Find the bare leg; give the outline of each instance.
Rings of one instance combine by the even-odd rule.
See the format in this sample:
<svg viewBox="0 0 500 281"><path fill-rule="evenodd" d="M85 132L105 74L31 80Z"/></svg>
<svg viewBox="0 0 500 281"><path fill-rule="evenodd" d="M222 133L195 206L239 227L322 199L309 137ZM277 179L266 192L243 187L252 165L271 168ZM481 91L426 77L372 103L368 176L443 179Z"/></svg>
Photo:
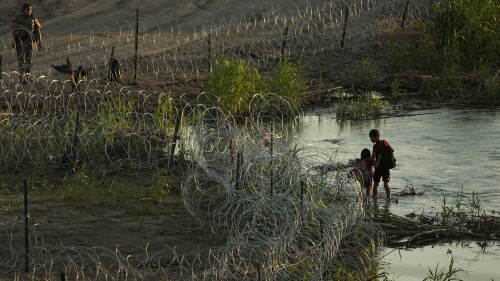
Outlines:
<svg viewBox="0 0 500 281"><path fill-rule="evenodd" d="M391 194L389 184L389 182L385 181L384 184L384 188L386 193L386 197L389 198L391 198Z"/></svg>
<svg viewBox="0 0 500 281"><path fill-rule="evenodd" d="M373 185L373 196L377 196L378 192L377 187L378 189L379 182L374 182Z"/></svg>

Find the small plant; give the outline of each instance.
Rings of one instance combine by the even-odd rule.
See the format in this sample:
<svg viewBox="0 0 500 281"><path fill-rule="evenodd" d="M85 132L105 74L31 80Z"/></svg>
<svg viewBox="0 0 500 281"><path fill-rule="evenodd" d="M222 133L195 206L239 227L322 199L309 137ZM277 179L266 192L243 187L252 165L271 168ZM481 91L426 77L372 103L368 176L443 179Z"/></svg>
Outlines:
<svg viewBox="0 0 500 281"><path fill-rule="evenodd" d="M133 198L134 196L130 192L116 186L114 181L108 182L102 177L97 177L95 173L88 174L84 167L79 168L74 168L74 175L67 175L63 180L63 186L56 194L56 198L73 202L84 202L96 204L99 203L104 203L111 201L123 200L126 198Z"/></svg>
<svg viewBox="0 0 500 281"><path fill-rule="evenodd" d="M396 79L391 83L391 97L396 100L402 98L406 96L406 90L401 89L400 86L401 86L399 81L400 80Z"/></svg>
<svg viewBox="0 0 500 281"><path fill-rule="evenodd" d="M306 88L303 80L297 67L285 61L280 61L274 72L266 76L262 74L256 69L251 67L242 60L230 59L216 59L214 70L210 73L205 81L204 91L209 94L201 95L199 103L209 106L214 106L232 114L246 114L250 112L258 112L268 109L267 107L275 108L277 104L264 101L267 99L276 97L286 103L292 111L299 107L302 102L302 94Z"/></svg>
<svg viewBox="0 0 500 281"><path fill-rule="evenodd" d="M486 79L484 84L485 92L486 99L495 102L500 101L500 72L495 75L496 76L491 76Z"/></svg>
<svg viewBox="0 0 500 281"><path fill-rule="evenodd" d="M293 108L297 108L298 106L302 104L302 94L306 88L305 83L302 78L300 74L299 68L290 63L286 61L280 61L274 73L270 76L268 78L264 86L265 87L264 92L273 93L282 98L286 100Z"/></svg>
<svg viewBox="0 0 500 281"><path fill-rule="evenodd" d="M447 269L439 268L438 270L439 264L437 264L435 269L434 270L428 269L428 275L427 277L422 280L424 281L459 281L463 280L458 278L455 276L459 273L465 271L459 268L455 268L454 264L454 260L452 257L449 264Z"/></svg>
<svg viewBox="0 0 500 281"><path fill-rule="evenodd" d="M375 118L390 114L390 106L387 102L382 100L379 94L375 92L371 92L363 95L354 100L348 100L341 95L337 109L337 117L340 119L359 120Z"/></svg>
<svg viewBox="0 0 500 281"><path fill-rule="evenodd" d="M355 87L371 88L378 80L380 76L380 72L378 70L375 66L373 62L368 59L364 59L353 71L350 76L350 80L351 84Z"/></svg>
<svg viewBox="0 0 500 281"><path fill-rule="evenodd" d="M445 196L443 199L442 211L436 216L441 225L451 228L456 228L463 230L471 229L472 227L479 229L486 227L485 223L487 217L486 212L482 209L479 197L477 193L473 192L472 193L470 202L464 202L464 192L462 187L461 191L457 192L457 197L455 203L452 205L447 205Z"/></svg>
<svg viewBox="0 0 500 281"><path fill-rule="evenodd" d="M171 180L167 173L163 172L154 175L153 182L150 187L145 190L143 196L147 197L151 199L155 202L162 202L166 201L169 197L171 193L175 191L177 192L180 190L175 190L173 189Z"/></svg>
<svg viewBox="0 0 500 281"><path fill-rule="evenodd" d="M176 118L178 118L177 109L174 105L172 96L168 95L159 95L157 102L157 108L154 114L154 119L157 130L162 134L167 135L173 130Z"/></svg>
<svg viewBox="0 0 500 281"><path fill-rule="evenodd" d="M242 111L244 107L249 101L252 96L258 93L258 89L260 86L261 78L257 70L250 67L242 60L216 58L213 70L208 76L205 81L204 87L204 91L211 94L199 102L209 105L215 105L234 113Z"/></svg>
<svg viewBox="0 0 500 281"><path fill-rule="evenodd" d="M151 202L147 202L144 204L139 206L135 206L130 209L127 209L127 213L132 215L143 216L149 216L154 215L154 206Z"/></svg>

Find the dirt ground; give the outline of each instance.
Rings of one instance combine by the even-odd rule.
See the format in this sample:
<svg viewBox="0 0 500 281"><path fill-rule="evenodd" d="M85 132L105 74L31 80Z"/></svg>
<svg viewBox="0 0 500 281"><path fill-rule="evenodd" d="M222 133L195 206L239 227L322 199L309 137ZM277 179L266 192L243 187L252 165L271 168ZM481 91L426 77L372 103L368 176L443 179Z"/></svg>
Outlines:
<svg viewBox="0 0 500 281"><path fill-rule="evenodd" d="M153 171L144 171L133 175L117 174L107 177L109 181L117 190L107 198L95 198L91 200L81 200L77 198L55 199L58 193L59 186L48 188L40 181L28 182L29 233L31 246L39 249L83 249L106 249L112 252L119 251L123 257L129 255L136 257L140 260L146 257L146 250L152 255L159 253L171 259L177 256L194 254L222 243L221 238L212 236L209 228L194 219L187 211L179 194L182 175L177 172L170 173L169 184L164 188L171 193L157 200L144 192L151 186L154 175ZM0 248L2 248L0 259L6 261L13 252L22 253L24 248L24 209L23 182L11 179L6 181L0 193ZM121 196L120 191L127 195ZM72 176L70 171L67 175Z"/></svg>

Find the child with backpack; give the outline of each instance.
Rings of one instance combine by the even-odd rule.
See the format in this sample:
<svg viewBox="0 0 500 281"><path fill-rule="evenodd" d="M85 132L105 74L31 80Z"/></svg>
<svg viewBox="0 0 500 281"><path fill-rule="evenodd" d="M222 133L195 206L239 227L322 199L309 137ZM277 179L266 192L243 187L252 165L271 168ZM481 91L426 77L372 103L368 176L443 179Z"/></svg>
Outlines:
<svg viewBox="0 0 500 281"><path fill-rule="evenodd" d="M394 151L388 142L380 139L380 133L377 129L372 129L369 133L370 140L374 143L373 150L371 158L374 162L375 171L373 177L373 196L376 196L378 192L377 189L381 179L384 183L384 187L386 194L386 198L391 198L391 194L389 185L390 179L390 169L394 168L396 164L396 161L393 154Z"/></svg>
<svg viewBox="0 0 500 281"><path fill-rule="evenodd" d="M373 160L372 161L370 150L365 147L361 152L361 158L356 158L352 164L354 167L352 170L356 178L361 184L362 188L364 188L367 196L369 196L371 187L372 176L372 172Z"/></svg>

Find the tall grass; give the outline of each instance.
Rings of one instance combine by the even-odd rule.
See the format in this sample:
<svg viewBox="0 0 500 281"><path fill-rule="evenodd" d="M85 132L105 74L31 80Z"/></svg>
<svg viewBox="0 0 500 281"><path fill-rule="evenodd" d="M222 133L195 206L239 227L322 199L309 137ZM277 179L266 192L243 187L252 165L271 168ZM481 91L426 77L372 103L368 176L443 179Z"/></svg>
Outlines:
<svg viewBox="0 0 500 281"><path fill-rule="evenodd" d="M379 118L390 114L390 106L388 102L381 99L380 94L373 92L363 94L355 99L348 99L343 96L345 95L340 95L338 106L336 112L338 120L339 119L360 120L376 118Z"/></svg>
<svg viewBox="0 0 500 281"><path fill-rule="evenodd" d="M493 0L453 0L449 1L436 1L432 9L430 18L420 29L421 33L417 42L407 43L395 43L390 45L389 53L390 61L390 68L394 73L410 69L415 70L425 75L437 76L439 78L422 79L422 91L432 98L489 103L500 103L500 79L498 69L500 65L500 26L500 2Z"/></svg>
<svg viewBox="0 0 500 281"><path fill-rule="evenodd" d="M380 76L380 72L375 65L369 58L365 58L356 66L351 74L350 73L349 79L353 86L358 87L371 88L378 80Z"/></svg>
<svg viewBox="0 0 500 281"><path fill-rule="evenodd" d="M451 229L456 229L464 231L472 229L486 233L489 231L490 225L488 225L488 217L485 211L481 206L481 202L477 193L472 192L470 200L464 200L465 195L462 186L462 189L457 193L455 201L452 205L448 204L445 196L443 199L442 210L437 214L437 218L441 225Z"/></svg>
<svg viewBox="0 0 500 281"><path fill-rule="evenodd" d="M302 103L303 99L302 94L305 90L305 84L297 67L286 61L280 61L276 67L271 73L265 74L250 66L245 61L229 58L216 58L213 71L208 75L203 88L209 95L204 96L199 102L209 106L214 106L219 108L232 114L244 114L249 112L266 111L270 104L266 103L258 103L259 108L249 108L249 104L257 97L265 99L270 95L279 97L288 103L289 107L285 107L281 109L291 108L296 110Z"/></svg>
<svg viewBox="0 0 500 281"><path fill-rule="evenodd" d="M434 270L428 269L428 273L427 277L424 278L423 281L461 281L462 279L457 278L457 274L464 271L464 270L455 267L454 260L454 258L452 258L449 263L448 268L439 268L439 264L437 264Z"/></svg>
<svg viewBox="0 0 500 281"><path fill-rule="evenodd" d="M447 61L445 65L446 68L458 67L459 69L470 70L477 69L480 63L485 62L494 66L498 66L500 62L500 2L496 0L455 0L451 1L440 1L436 2L432 11L431 19L427 27L429 32L434 37L436 48L446 54Z"/></svg>

